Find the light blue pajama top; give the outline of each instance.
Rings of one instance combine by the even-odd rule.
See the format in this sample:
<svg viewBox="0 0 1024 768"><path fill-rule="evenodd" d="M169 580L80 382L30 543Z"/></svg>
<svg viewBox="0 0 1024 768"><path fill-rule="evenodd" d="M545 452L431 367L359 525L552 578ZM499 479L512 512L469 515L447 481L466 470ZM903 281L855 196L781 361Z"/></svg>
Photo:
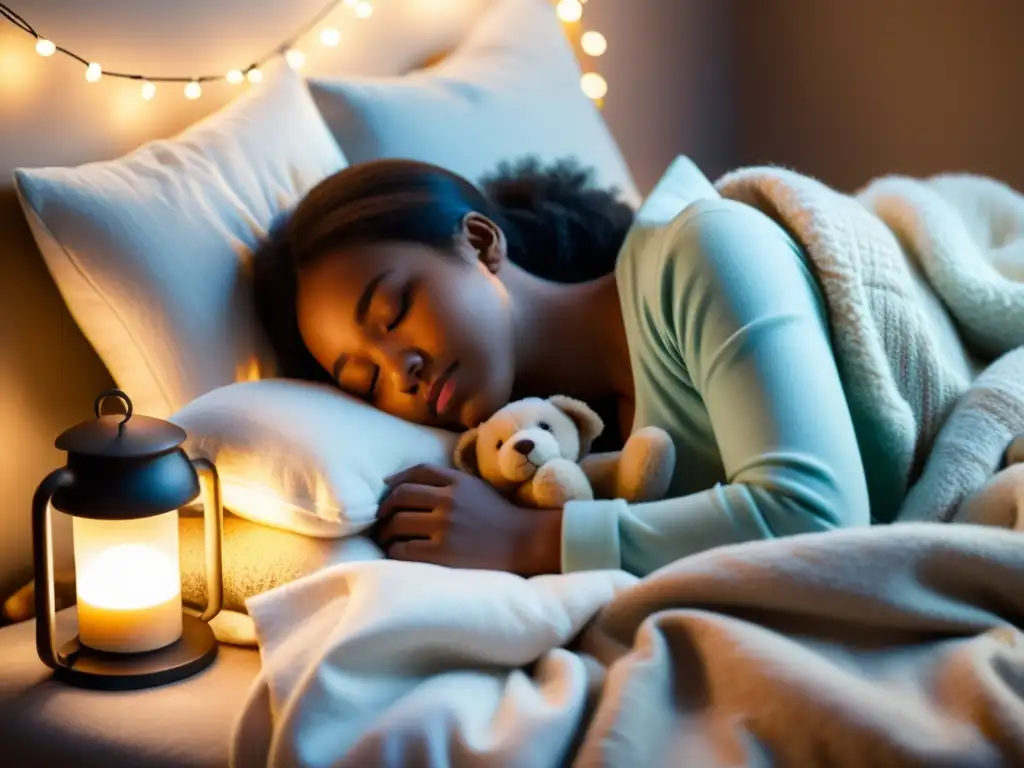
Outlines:
<svg viewBox="0 0 1024 768"><path fill-rule="evenodd" d="M634 430L652 424L666 429L676 445L677 461L669 499L630 505L621 500L571 502L564 508L562 542L563 571L620 568L641 576L682 557L727 544L871 523L866 479L854 427L830 343L824 300L800 249L783 228L757 210L732 200L702 199L664 215L665 200L651 200L654 212L643 209L620 254L616 274L636 387Z"/></svg>

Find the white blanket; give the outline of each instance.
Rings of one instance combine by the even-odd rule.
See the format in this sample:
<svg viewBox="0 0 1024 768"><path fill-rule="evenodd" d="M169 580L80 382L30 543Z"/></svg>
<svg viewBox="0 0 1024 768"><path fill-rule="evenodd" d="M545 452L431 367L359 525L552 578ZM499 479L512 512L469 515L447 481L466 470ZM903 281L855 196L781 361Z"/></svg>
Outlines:
<svg viewBox="0 0 1024 768"><path fill-rule="evenodd" d="M794 537L722 548L678 562L639 582L621 573L597 572L524 579L500 573L462 571L394 562L343 564L249 601L262 652L263 669L234 737L233 764L236 768L462 766L502 768L724 766L1024 766L1024 614L1024 535L989 527L919 523Z"/></svg>

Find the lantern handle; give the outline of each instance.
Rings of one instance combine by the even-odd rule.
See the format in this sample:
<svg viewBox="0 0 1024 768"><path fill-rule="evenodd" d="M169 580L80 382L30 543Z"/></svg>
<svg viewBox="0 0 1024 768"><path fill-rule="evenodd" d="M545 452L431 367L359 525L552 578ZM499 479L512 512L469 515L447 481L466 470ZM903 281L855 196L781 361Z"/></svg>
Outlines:
<svg viewBox="0 0 1024 768"><path fill-rule="evenodd" d="M133 406L132 402L126 393L122 390L117 388L112 388L99 393L94 402L94 411L96 418L100 418L102 414L101 409L103 402L110 397L116 397L124 403L125 407L124 417L119 424L119 432L133 415Z"/></svg>
<svg viewBox="0 0 1024 768"><path fill-rule="evenodd" d="M216 467L213 462L205 458L190 459L200 476L204 511L205 567L207 579L207 606L198 618L207 623L221 611L223 600L222 550L223 546L223 511L219 477Z"/></svg>
<svg viewBox="0 0 1024 768"><path fill-rule="evenodd" d="M58 651L55 642L56 628L52 542L52 519L50 500L56 491L73 483L73 474L66 466L51 472L40 484L33 497L33 520L34 592L36 615L36 645L39 658L48 667L55 670L69 665L68 657Z"/></svg>

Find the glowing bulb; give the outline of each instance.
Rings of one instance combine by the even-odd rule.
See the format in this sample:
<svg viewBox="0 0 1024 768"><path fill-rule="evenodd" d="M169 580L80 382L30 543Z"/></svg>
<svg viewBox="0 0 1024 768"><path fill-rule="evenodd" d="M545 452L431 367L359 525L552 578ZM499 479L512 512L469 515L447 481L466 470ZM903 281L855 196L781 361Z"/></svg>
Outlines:
<svg viewBox="0 0 1024 768"><path fill-rule="evenodd" d="M141 95L144 101L152 100L156 94L156 86L151 82L147 81L143 83L141 90Z"/></svg>
<svg viewBox="0 0 1024 768"><path fill-rule="evenodd" d="M297 70L304 66L306 58L302 51L295 49L288 49L285 54L286 61L291 68Z"/></svg>
<svg viewBox="0 0 1024 768"><path fill-rule="evenodd" d="M43 38L39 38L36 43L35 49L40 56L47 57L52 56L56 51L56 46L52 41Z"/></svg>
<svg viewBox="0 0 1024 768"><path fill-rule="evenodd" d="M202 95L202 89L200 83L196 81L191 81L184 87L184 95L189 100L197 100Z"/></svg>
<svg viewBox="0 0 1024 768"><path fill-rule="evenodd" d="M358 18L362 19L369 18L373 12L373 6L364 0L363 2L359 2L355 7L355 13Z"/></svg>
<svg viewBox="0 0 1024 768"><path fill-rule="evenodd" d="M581 46L583 50L587 55L595 57L603 55L607 49L607 43L606 39L601 33L594 31L586 31L581 38Z"/></svg>
<svg viewBox="0 0 1024 768"><path fill-rule="evenodd" d="M234 69L229 71L226 75L226 79L228 83L232 84L236 84L240 83L244 80L244 76L242 72L238 69Z"/></svg>
<svg viewBox="0 0 1024 768"><path fill-rule="evenodd" d="M595 101L604 98L608 91L608 85L605 79L599 74L595 72L588 72L583 75L581 79L581 88L586 96Z"/></svg>
<svg viewBox="0 0 1024 768"><path fill-rule="evenodd" d="M348 8L353 9L360 4L361 0L344 0L344 6Z"/></svg>
<svg viewBox="0 0 1024 768"><path fill-rule="evenodd" d="M93 62L88 65L85 72L85 80L91 83L99 81L102 75L102 67L97 63Z"/></svg>
<svg viewBox="0 0 1024 768"><path fill-rule="evenodd" d="M258 68L254 67L248 71L247 76L248 81L252 84L257 84L263 81L263 75L262 71Z"/></svg>
<svg viewBox="0 0 1024 768"><path fill-rule="evenodd" d="M582 18L583 10L582 5L579 0L559 0L555 10L561 20L567 22L577 22Z"/></svg>
<svg viewBox="0 0 1024 768"><path fill-rule="evenodd" d="M320 36L320 42L327 47L335 47L340 43L341 37L339 30L329 27L321 31Z"/></svg>

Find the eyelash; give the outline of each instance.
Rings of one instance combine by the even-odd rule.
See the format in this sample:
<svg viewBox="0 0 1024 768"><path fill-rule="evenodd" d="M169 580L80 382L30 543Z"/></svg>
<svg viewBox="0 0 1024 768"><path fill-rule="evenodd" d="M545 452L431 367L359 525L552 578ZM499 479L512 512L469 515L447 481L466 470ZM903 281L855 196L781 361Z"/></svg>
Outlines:
<svg viewBox="0 0 1024 768"><path fill-rule="evenodd" d="M390 332L397 328L408 313L411 303L411 296L413 288L412 284L408 284L403 289L401 294L399 310L394 319L386 326L386 330Z"/></svg>

